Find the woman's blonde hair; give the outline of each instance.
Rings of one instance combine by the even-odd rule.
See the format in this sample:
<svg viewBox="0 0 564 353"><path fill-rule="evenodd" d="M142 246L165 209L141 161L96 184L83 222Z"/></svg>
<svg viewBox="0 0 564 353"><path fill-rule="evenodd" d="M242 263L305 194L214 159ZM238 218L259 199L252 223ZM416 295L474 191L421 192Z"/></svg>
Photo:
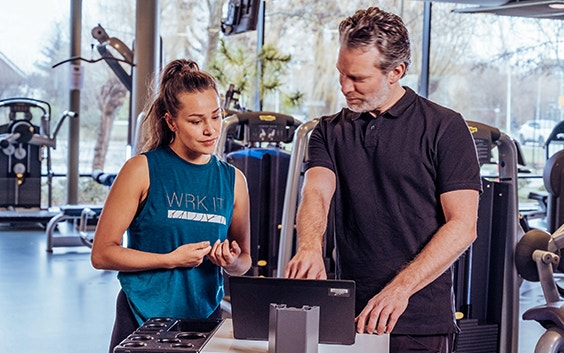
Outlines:
<svg viewBox="0 0 564 353"><path fill-rule="evenodd" d="M138 154L155 149L160 147L169 145L174 140L174 134L169 128L165 119L165 114L169 113L172 117L176 116L181 107L179 95L185 93L202 92L209 89L213 89L218 94L217 84L214 77L208 73L200 70L196 62L185 59L177 59L168 63L161 73L157 94L146 110L146 114L142 119L138 131L137 147L136 151Z"/></svg>

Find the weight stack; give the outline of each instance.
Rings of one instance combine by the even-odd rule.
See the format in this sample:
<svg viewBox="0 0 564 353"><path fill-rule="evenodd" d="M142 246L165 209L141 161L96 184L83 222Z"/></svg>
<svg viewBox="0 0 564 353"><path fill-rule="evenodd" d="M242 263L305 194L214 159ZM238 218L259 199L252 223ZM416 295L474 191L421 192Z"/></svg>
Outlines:
<svg viewBox="0 0 564 353"><path fill-rule="evenodd" d="M454 352L457 353L496 353L498 349L498 331L499 329L497 324L479 324L478 320L470 319L463 319L458 322L461 332L457 337Z"/></svg>

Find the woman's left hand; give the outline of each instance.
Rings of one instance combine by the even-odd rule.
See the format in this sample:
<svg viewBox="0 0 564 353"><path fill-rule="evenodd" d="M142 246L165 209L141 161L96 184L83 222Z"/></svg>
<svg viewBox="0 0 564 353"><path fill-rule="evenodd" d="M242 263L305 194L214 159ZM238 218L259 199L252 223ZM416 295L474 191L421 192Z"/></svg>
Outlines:
<svg viewBox="0 0 564 353"><path fill-rule="evenodd" d="M235 240L230 242L226 239L225 241L221 242L218 240L214 243L208 255L209 258L212 263L223 268L228 272L230 272L230 269L235 269L237 265L237 261L241 253L241 249Z"/></svg>

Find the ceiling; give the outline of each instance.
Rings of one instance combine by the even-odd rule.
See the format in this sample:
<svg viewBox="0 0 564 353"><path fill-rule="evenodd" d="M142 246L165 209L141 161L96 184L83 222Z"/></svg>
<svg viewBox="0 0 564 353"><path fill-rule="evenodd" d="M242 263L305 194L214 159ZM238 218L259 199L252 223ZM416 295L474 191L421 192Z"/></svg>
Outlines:
<svg viewBox="0 0 564 353"><path fill-rule="evenodd" d="M461 13L489 13L504 16L524 17L542 19L555 19L564 20L564 0L513 0L509 1L505 0L439 0L437 1L473 5L468 7L458 8L452 12Z"/></svg>

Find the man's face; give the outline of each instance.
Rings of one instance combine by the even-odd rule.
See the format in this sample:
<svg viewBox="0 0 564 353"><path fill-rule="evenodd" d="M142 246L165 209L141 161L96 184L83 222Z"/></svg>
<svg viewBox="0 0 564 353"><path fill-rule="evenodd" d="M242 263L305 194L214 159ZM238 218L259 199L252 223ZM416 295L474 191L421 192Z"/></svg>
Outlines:
<svg viewBox="0 0 564 353"><path fill-rule="evenodd" d="M379 113L387 108L386 102L389 97L391 86L387 76L376 65L379 59L380 55L379 51L374 47L358 49L352 49L343 47L340 49L336 67L340 74L339 79L341 90L345 97L349 108L353 111L358 112L372 112Z"/></svg>

